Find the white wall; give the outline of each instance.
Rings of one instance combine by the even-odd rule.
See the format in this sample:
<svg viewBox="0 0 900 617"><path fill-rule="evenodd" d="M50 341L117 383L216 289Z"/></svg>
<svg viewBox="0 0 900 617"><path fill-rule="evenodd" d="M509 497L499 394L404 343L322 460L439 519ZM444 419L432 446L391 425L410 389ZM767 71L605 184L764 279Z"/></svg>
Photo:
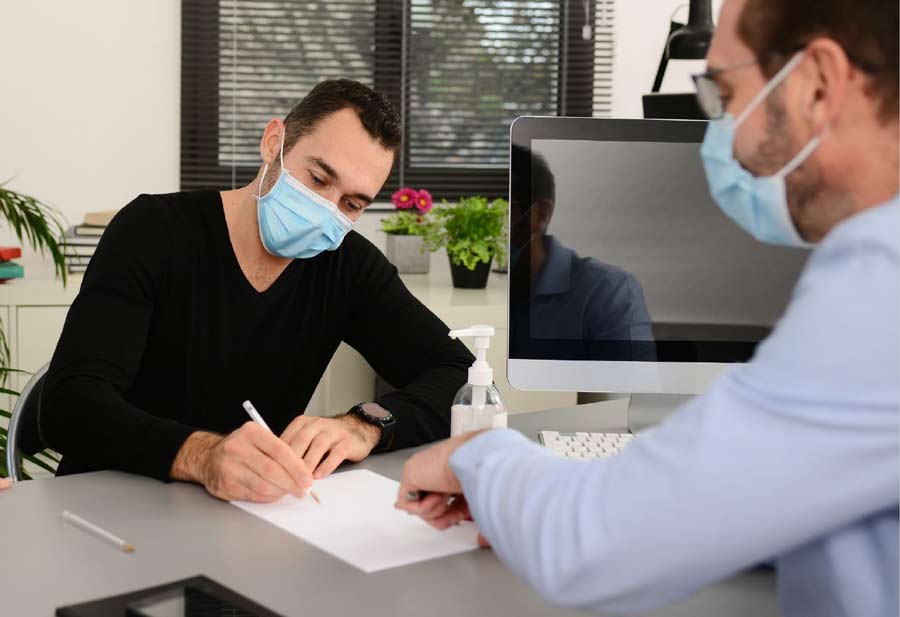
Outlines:
<svg viewBox="0 0 900 617"><path fill-rule="evenodd" d="M33 195L59 208L71 223L80 222L85 212L120 207L140 192L168 192L178 189L180 65L180 0L46 0L0 2L0 72L3 94L0 98L0 181L13 177L10 187ZM26 276L33 275L41 263L35 256L25 256ZM0 227L0 244L14 243L12 232Z"/></svg>
<svg viewBox="0 0 900 617"><path fill-rule="evenodd" d="M4 92L0 99L0 181L13 176L10 187L34 195L59 208L71 223L80 222L85 212L120 207L140 192L167 192L179 189L180 0L44 0L0 3L0 74ZM685 0L617 0L613 112L617 117L642 117L641 96L650 89L668 29L669 16ZM691 91L690 72L700 70L702 62L671 62L662 91ZM23 260L29 277L49 270L44 261L28 253ZM361 225L367 236L378 225L374 214ZM0 245L14 242L11 233L0 227ZM371 238L381 245L380 234ZM717 11L722 0L713 0Z"/></svg>
<svg viewBox="0 0 900 617"><path fill-rule="evenodd" d="M615 53L613 71L613 117L642 118L643 114L641 97L651 90L665 42L668 34L670 17L677 10L676 19L682 23L687 20L687 0L616 0L616 18ZM693 85L689 75L704 70L704 61L670 61L661 89L662 92L693 92ZM724 0L712 0L713 14L715 20Z"/></svg>

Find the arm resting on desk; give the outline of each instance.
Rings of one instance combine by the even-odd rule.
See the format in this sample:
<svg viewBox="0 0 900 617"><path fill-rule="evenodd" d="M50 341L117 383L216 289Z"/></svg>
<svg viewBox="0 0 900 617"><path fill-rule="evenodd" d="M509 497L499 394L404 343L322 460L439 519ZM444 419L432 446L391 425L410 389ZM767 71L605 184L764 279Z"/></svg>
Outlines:
<svg viewBox="0 0 900 617"><path fill-rule="evenodd" d="M461 483L473 518L503 561L553 603L603 612L637 613L686 595L702 586L789 551L840 528L896 506L898 497L897 324L897 265L874 254L849 262L820 259L808 269L784 318L750 364L734 368L699 397L662 424L639 435L619 456L588 463L566 461L509 430L482 435L458 449L449 462ZM828 285L816 284L819 268L827 268ZM884 589L897 588L894 579Z"/></svg>
<svg viewBox="0 0 900 617"><path fill-rule="evenodd" d="M90 469L117 469L166 480L176 453L194 429L176 421L150 414L125 400L123 394L133 381L142 357L150 324L154 297L166 256L158 247L165 245L165 234L148 201L140 197L120 211L105 231L83 281L81 289L70 310L46 379L39 422L43 436L52 448Z"/></svg>
<svg viewBox="0 0 900 617"><path fill-rule="evenodd" d="M393 441L388 449L394 450L428 443L449 436L450 426L450 408L455 393L466 381L468 368L475 359L462 343L447 336L449 329L443 322L409 292L397 274L396 268L373 246L375 255L367 261L358 280L358 301L344 334L344 340L360 352L378 374L398 389L379 398L377 402L392 413L397 422Z"/></svg>

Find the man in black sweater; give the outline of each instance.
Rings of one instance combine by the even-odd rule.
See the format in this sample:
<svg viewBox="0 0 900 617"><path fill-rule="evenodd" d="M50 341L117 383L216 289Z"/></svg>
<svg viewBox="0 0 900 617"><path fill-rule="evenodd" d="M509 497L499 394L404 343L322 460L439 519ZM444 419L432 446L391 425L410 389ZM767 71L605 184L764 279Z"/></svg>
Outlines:
<svg viewBox="0 0 900 617"><path fill-rule="evenodd" d="M46 380L39 425L46 443L63 454L58 475L113 468L158 478L197 482L218 498L272 501L287 493L303 497L313 480L331 473L344 460L359 461L374 452L423 444L449 435L449 406L473 359L465 347L447 337L448 328L410 294L380 251L350 228L386 181L402 139L399 117L385 97L356 82L339 80L322 82L282 120L269 121L259 147L264 164L252 184L235 190L140 196L120 211L104 234L70 310ZM309 418L302 414L340 341L350 343L397 390L335 418ZM274 432L250 422L241 404L249 398Z"/></svg>

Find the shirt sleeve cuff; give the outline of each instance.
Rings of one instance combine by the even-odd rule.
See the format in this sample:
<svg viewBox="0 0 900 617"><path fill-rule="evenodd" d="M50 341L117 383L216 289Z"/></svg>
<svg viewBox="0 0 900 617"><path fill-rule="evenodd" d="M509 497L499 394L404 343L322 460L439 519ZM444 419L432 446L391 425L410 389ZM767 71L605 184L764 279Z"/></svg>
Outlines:
<svg viewBox="0 0 900 617"><path fill-rule="evenodd" d="M190 435L200 429L167 419L155 418L152 427L148 427L147 437L132 449L130 458L119 465L114 465L110 468L120 468L121 470L154 478L164 482L172 482L171 469L180 450Z"/></svg>
<svg viewBox="0 0 900 617"><path fill-rule="evenodd" d="M470 440L458 448L451 456L449 462L451 469L459 480L467 497L476 495L479 471L487 457L500 451L512 447L534 445L519 432L509 429L500 429L486 432Z"/></svg>

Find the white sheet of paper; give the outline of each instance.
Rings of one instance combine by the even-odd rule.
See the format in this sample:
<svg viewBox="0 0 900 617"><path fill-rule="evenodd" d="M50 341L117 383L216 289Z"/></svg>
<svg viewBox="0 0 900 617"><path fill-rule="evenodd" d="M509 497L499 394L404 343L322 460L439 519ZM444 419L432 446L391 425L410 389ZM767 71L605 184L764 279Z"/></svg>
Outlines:
<svg viewBox="0 0 900 617"><path fill-rule="evenodd" d="M397 482L367 470L354 470L335 474L315 482L314 490L322 502L318 505L310 496L300 500L288 494L270 505L233 500L232 504L272 524L368 573L460 553L477 548L477 528L468 521L444 531L437 531L418 518L394 509L399 486Z"/></svg>

